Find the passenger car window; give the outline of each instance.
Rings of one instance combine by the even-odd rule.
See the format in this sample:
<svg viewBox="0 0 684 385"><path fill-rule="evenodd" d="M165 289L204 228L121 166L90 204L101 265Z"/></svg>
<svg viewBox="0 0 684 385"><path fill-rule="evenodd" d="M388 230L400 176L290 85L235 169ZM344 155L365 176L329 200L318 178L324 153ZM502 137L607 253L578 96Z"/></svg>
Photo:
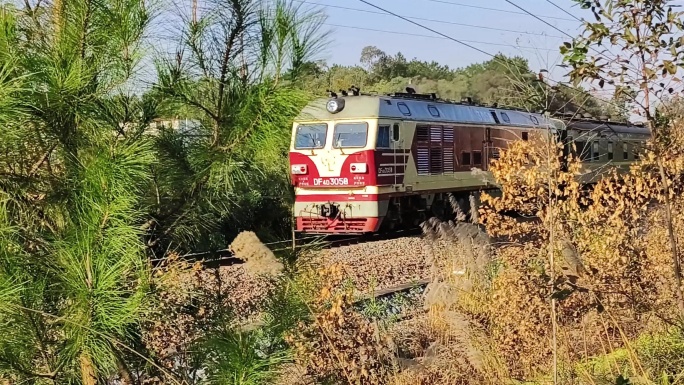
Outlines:
<svg viewBox="0 0 684 385"><path fill-rule="evenodd" d="M608 158L609 160L613 160L613 156L614 151L613 148L613 144L612 142L608 142L608 149L607 147L608 153Z"/></svg>
<svg viewBox="0 0 684 385"><path fill-rule="evenodd" d="M580 161L586 161L590 160L590 149L586 147L588 147L586 142L582 141L579 141L575 142L576 151L576 155L579 157Z"/></svg>
<svg viewBox="0 0 684 385"><path fill-rule="evenodd" d="M367 142L368 127L368 123L340 123L335 126L333 137L333 148L346 148L365 147Z"/></svg>
<svg viewBox="0 0 684 385"><path fill-rule="evenodd" d="M389 148L390 146L390 126L388 125L382 125L384 126L379 126L378 131L378 135L376 144L376 148Z"/></svg>
<svg viewBox="0 0 684 385"><path fill-rule="evenodd" d="M310 125L301 125L297 127L296 131L294 149L320 149L324 147L326 143L327 129L327 124L312 124Z"/></svg>
<svg viewBox="0 0 684 385"><path fill-rule="evenodd" d="M598 141L594 141L592 144L592 161L599 161L600 159L600 150L599 143Z"/></svg>
<svg viewBox="0 0 684 385"><path fill-rule="evenodd" d="M623 158L624 160L628 160L629 159L628 152L628 145L627 143L623 143Z"/></svg>

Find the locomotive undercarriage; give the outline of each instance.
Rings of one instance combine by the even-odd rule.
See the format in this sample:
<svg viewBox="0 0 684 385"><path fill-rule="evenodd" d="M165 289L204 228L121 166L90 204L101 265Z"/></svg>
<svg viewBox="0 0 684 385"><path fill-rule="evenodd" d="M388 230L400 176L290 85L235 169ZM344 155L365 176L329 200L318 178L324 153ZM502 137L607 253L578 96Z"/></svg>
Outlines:
<svg viewBox="0 0 684 385"><path fill-rule="evenodd" d="M470 220L471 206L471 195L473 195L476 207L471 209L478 210L479 202L479 192L475 192L438 193L432 194L403 196L390 198L387 214L382 223L381 230L390 231L417 227L426 220L432 217L435 217L443 221L456 220L458 215L458 211L466 215L467 220Z"/></svg>
<svg viewBox="0 0 684 385"><path fill-rule="evenodd" d="M475 196L475 202L479 201L479 192L465 192L424 194L419 193L393 197L386 200L359 202L340 202L334 198L326 202L295 204L295 210L297 214L299 231L328 233L343 232L361 233L366 232L387 232L412 229L417 227L427 219L434 217L444 221L457 219L456 207L470 219L471 194Z"/></svg>

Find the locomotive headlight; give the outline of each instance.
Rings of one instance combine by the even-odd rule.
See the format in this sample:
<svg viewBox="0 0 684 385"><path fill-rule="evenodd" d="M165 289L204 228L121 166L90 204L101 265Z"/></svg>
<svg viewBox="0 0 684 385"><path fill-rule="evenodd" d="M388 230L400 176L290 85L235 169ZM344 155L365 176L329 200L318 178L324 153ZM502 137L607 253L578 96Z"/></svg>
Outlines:
<svg viewBox="0 0 684 385"><path fill-rule="evenodd" d="M291 165L291 173L295 175L303 175L307 174L307 166L305 165Z"/></svg>
<svg viewBox="0 0 684 385"><path fill-rule="evenodd" d="M365 163L352 163L350 166L350 172L353 173L366 173L367 171L367 164Z"/></svg>
<svg viewBox="0 0 684 385"><path fill-rule="evenodd" d="M345 104L345 100L343 99L331 99L327 102L326 107L327 111L333 114L340 112L344 108Z"/></svg>

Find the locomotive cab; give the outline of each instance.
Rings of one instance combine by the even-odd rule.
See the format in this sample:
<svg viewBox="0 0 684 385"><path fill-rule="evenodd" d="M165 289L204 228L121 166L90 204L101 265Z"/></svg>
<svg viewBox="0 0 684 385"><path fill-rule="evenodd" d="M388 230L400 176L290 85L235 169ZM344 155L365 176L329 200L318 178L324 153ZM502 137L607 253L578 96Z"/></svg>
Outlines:
<svg viewBox="0 0 684 385"><path fill-rule="evenodd" d="M377 115L377 97L357 96L345 99L334 99L337 104L321 99L310 104L293 124L290 158L291 179L295 190L296 200L294 206L296 222L296 231L314 233L362 233L378 231L387 209L387 202L378 202L379 183L386 183L387 177L396 178L402 170L396 166L396 152L400 149L402 162L408 152L399 148L399 121L380 119Z"/></svg>

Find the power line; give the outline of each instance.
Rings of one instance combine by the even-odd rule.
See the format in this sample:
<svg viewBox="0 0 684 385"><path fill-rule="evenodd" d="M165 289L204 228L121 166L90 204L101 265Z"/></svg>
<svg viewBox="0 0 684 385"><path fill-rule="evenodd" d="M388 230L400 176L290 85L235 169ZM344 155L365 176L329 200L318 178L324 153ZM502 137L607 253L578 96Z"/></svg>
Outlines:
<svg viewBox="0 0 684 385"><path fill-rule="evenodd" d="M405 17L395 13L373 4L365 0L358 0L367 5L380 10L386 13L394 16L415 25L448 39L463 45L491 57L494 57L494 55L461 40L457 39L428 27Z"/></svg>
<svg viewBox="0 0 684 385"><path fill-rule="evenodd" d="M546 0L547 2L563 12L567 14L572 17L578 21L583 22L583 20L579 18L563 8L558 5L551 0Z"/></svg>
<svg viewBox="0 0 684 385"><path fill-rule="evenodd" d="M498 31L515 33L541 36L557 38L562 38L562 36L550 35L544 33L530 32L506 29L487 26L468 24L449 21L416 17L410 16L404 16L415 20L426 21L430 22L475 28ZM317 3L303 0L292 0L296 2L306 4L319 5L328 8L332 8L372 14L387 15L386 13L382 12L362 9L342 6Z"/></svg>
<svg viewBox="0 0 684 385"><path fill-rule="evenodd" d="M340 25L336 24L324 23L324 25L335 27L369 31L373 32L377 32L400 35L420 37L436 39L449 40L445 37L411 33L370 28L347 25ZM510 47L524 49L540 50L547 51L555 51L554 49L542 48L531 47L525 46L517 46L510 44L488 42L468 40L460 40L467 43L480 44L496 46Z"/></svg>
<svg viewBox="0 0 684 385"><path fill-rule="evenodd" d="M526 14L533 17L538 20L556 30L571 38L575 38L574 37L557 27L538 16L528 11L510 0L504 0L508 3L519 9L525 13Z"/></svg>
<svg viewBox="0 0 684 385"><path fill-rule="evenodd" d="M511 14L524 14L524 13L513 11L503 9L478 6L443 0L424 0L426 1L457 6L473 8L506 13ZM543 16L551 19L563 20L568 21L574 21L574 20L566 18L561 17L549 16Z"/></svg>
<svg viewBox="0 0 684 385"><path fill-rule="evenodd" d="M540 17L513 2L512 0L504 0L508 3L523 11L528 15L531 16L545 24L562 33L569 37L569 38L574 40L574 37L562 30L544 20ZM614 59L615 55L607 48L606 50L614 57L610 58L602 52L598 51L595 47L590 46L588 47L599 55L603 57L609 59Z"/></svg>
<svg viewBox="0 0 684 385"><path fill-rule="evenodd" d="M358 0L365 4L401 19L422 28L439 35L449 40L456 42L493 58L493 60L500 60L497 56L483 50L465 42L465 41L454 38L441 32L435 30L431 28L390 11L378 6L373 4L366 0ZM573 89L564 84L549 77L547 79L554 82L558 85L567 87ZM526 13L536 17L527 11L519 7L519 8L526 12ZM508 2L517 7L518 6L514 4L509 0L505 0ZM605 102L616 105L610 101L602 100ZM589 95L592 96L585 91L584 92ZM508 63L503 62L504 65Z"/></svg>

